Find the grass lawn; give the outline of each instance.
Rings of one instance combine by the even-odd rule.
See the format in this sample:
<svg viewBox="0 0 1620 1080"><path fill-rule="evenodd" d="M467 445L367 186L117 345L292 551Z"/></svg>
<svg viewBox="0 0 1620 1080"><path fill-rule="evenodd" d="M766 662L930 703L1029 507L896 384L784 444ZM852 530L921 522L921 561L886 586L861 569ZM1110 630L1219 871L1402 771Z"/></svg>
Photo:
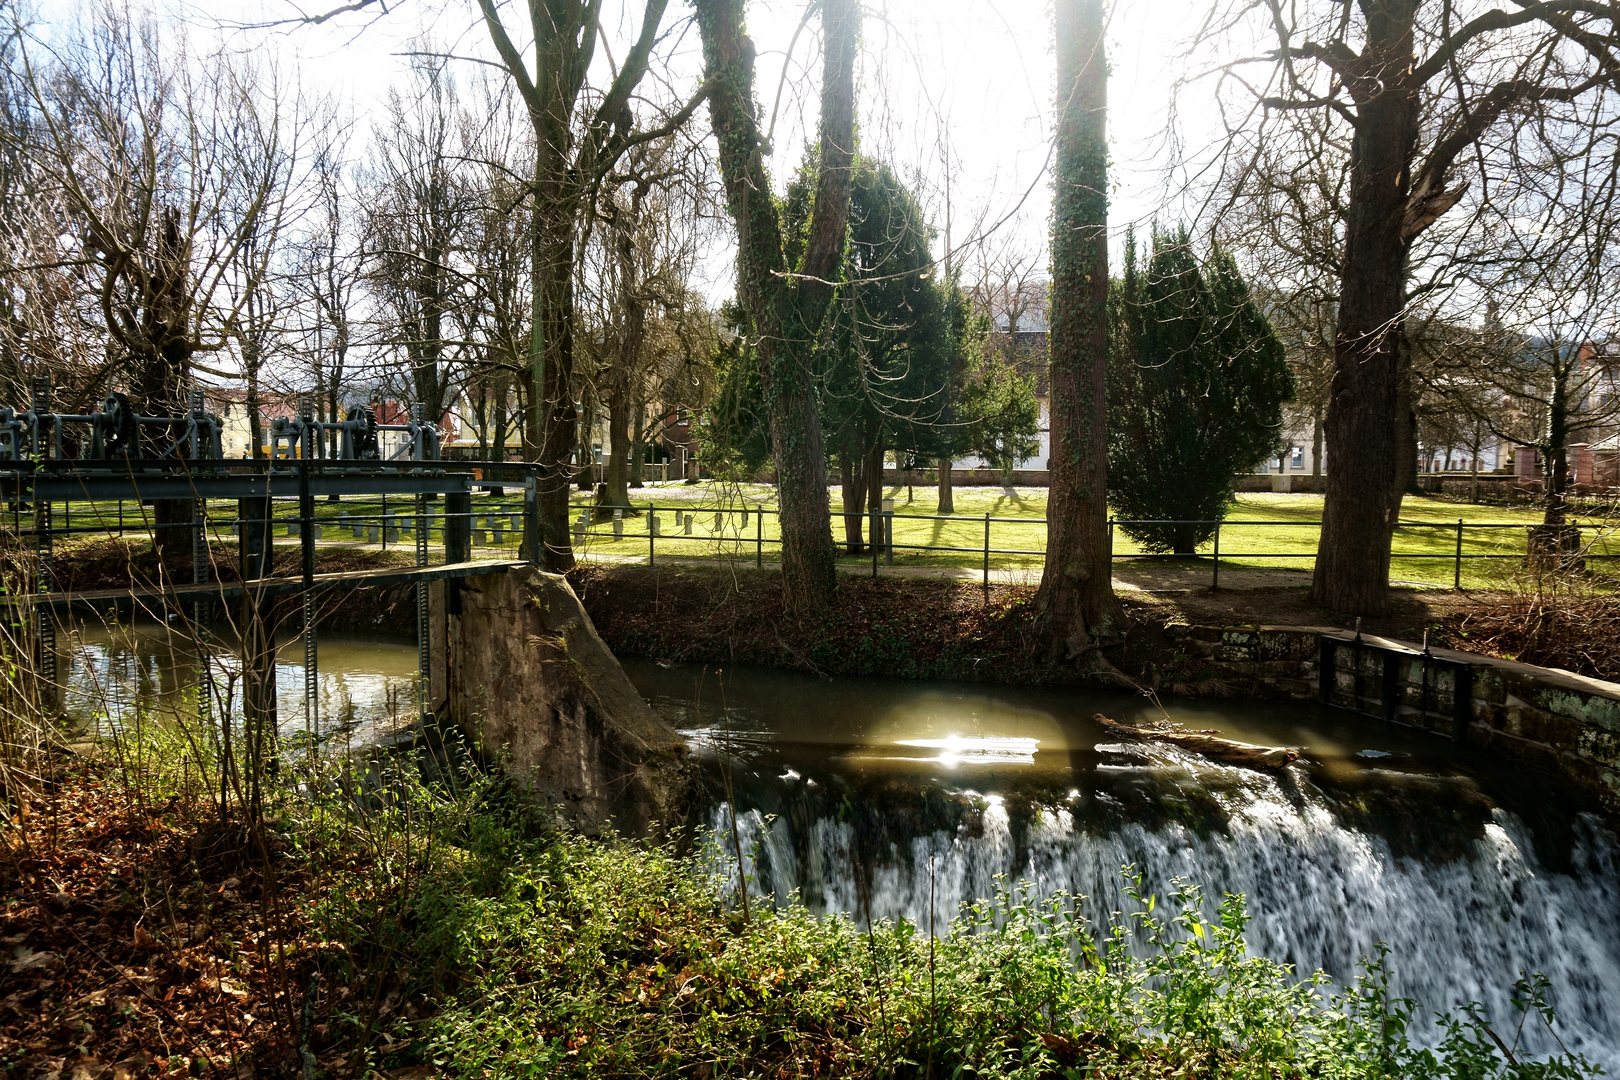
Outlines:
<svg viewBox="0 0 1620 1080"><path fill-rule="evenodd" d="M936 488L914 486L910 503L903 485L885 492L894 499L895 565L982 567L989 515L990 567L1001 570L1026 569L1036 576L1044 558L1046 488L963 487L955 489L955 515L938 518ZM1400 581L1447 586L1453 583L1459 519L1462 523L1463 585L1488 588L1521 564L1527 527L1541 521L1540 509L1473 505L1429 496L1408 495L1395 536L1392 576ZM774 510L774 490L757 484L740 488L676 484L642 490L657 500L661 530L656 549L663 555L753 557L762 538L767 558L779 536L774 512L765 514L762 532L755 507ZM1319 536L1323 496L1307 494L1247 493L1238 496L1219 534L1222 565L1311 569ZM593 525L581 550L587 555L645 556L648 546L646 525L639 515L624 524L625 538L614 541L610 523ZM1594 555L1620 554L1620 543L1590 530L1584 535ZM1116 557L1142 553L1142 546L1119 530L1115 536ZM841 492L830 490L835 536L843 537ZM690 536L674 520L677 512L694 517ZM870 557L843 555L843 561L860 565ZM1207 559L1214 545L1205 544L1199 554ZM745 525L740 510L750 510Z"/></svg>
<svg viewBox="0 0 1620 1080"><path fill-rule="evenodd" d="M937 489L930 485L892 487L885 493L893 499L896 566L981 568L988 545L990 567L1003 571L1026 571L1034 581L1044 561L1046 488L958 487L953 516L937 516ZM586 555L645 557L648 552L646 507L655 504L660 526L657 551L667 556L754 558L760 548L771 558L779 538L774 488L768 485L669 482L632 490L636 514L624 523L624 538L615 540L611 522L593 523L579 549ZM1480 506L1428 496L1408 495L1395 536L1392 577L1403 582L1449 586L1453 581L1461 520L1462 585L1489 588L1521 565L1527 526L1540 522L1540 509ZM1312 570L1324 497L1310 494L1247 493L1237 496L1218 537L1221 565ZM333 528L342 515L374 525L392 513L406 529L414 523L414 499L369 497L316 502L315 517L325 524L322 541L370 539ZM510 488L502 499L480 494L474 498L479 555L509 554L518 544L512 516L522 511L522 489ZM80 504L74 504L70 526L112 528L120 522L118 504ZM1593 521L1582 537L1593 555L1620 555L1607 523ZM237 510L234 501L217 501L208 507L219 535L227 535ZM1113 538L1116 558L1142 554L1142 546L1119 529ZM126 502L122 520L127 532L144 532L143 508ZM844 537L841 491L835 487L829 491L835 537ZM288 535L284 521L297 517L296 501L277 502L278 538ZM575 516L592 504L589 492L574 497ZM871 558L844 554L841 561L858 566ZM1215 545L1206 542L1198 556L1207 561ZM429 513L443 514L443 501L434 501ZM434 524L432 542L441 542L441 525ZM1613 562L1588 564L1607 573ZM390 542L410 543L408 532Z"/></svg>

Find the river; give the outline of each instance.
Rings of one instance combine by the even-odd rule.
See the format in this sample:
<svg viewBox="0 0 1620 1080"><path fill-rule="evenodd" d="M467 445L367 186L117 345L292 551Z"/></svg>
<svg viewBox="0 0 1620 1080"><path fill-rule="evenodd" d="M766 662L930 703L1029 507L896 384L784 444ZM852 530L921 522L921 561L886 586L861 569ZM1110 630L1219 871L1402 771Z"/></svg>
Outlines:
<svg viewBox="0 0 1620 1080"><path fill-rule="evenodd" d="M63 644L69 660L64 709L69 718L90 731L130 723L138 716L163 717L180 709L192 713L198 666L193 644L155 621L123 624L86 621L76 624ZM318 708L313 717L325 738L340 735L373 721L415 711L417 647L409 637L322 632L317 640ZM294 737L306 730L305 673L302 636L293 632L278 637L277 679L278 727L283 737ZM230 650L232 642L227 635L211 661L216 707L239 708L239 665Z"/></svg>
<svg viewBox="0 0 1620 1080"><path fill-rule="evenodd" d="M1129 694L862 679L833 680L761 668L674 668L628 659L626 667L646 697L700 749L714 793L711 823L721 851L730 852L730 789L752 889L783 901L796 896L814 911L908 920L943 931L962 902L992 895L999 876L1044 897L1060 891L1085 897L1081 908L1095 926L1129 907L1121 871L1128 864L1161 904L1181 881L1202 887L1212 911L1223 893L1244 893L1252 919L1245 936L1252 949L1304 972L1323 970L1342 985L1381 941L1389 944L1393 990L1429 1013L1476 1000L1512 1025L1511 988L1524 972L1547 975L1563 1044L1614 1071L1620 1070L1620 850L1613 823L1563 807L1547 784L1442 739L1296 703L1151 701ZM1162 716L1241 740L1305 748L1303 760L1276 774L1222 765L1162 744L1117 742L1089 718L1096 712L1124 721ZM1537 1054L1556 1049L1547 1033L1526 1024L1525 1043Z"/></svg>
<svg viewBox="0 0 1620 1080"><path fill-rule="evenodd" d="M1121 870L1127 865L1162 903L1182 881L1202 887L1212 908L1223 893L1244 893L1251 917L1246 936L1252 949L1304 972L1321 969L1343 984L1381 941L1389 945L1393 989L1428 1013L1479 1000L1498 1018L1511 1018L1510 989L1523 972L1547 975L1564 1045L1620 1072L1620 850L1614 823L1565 807L1555 789L1535 777L1438 738L1294 703L1151 701L1127 694L852 678L829 681L772 669L670 667L631 657L624 666L649 702L687 736L707 769L715 850L728 852L733 803L752 893L860 918L904 918L943 933L962 902L992 895L999 881L1028 883L1034 895L1076 894L1093 925L1128 907ZM184 707L196 660L160 626L108 627L87 623L71 636L68 712L92 727ZM322 728L329 736L413 707L416 648L409 639L323 633L319 653ZM1089 718L1096 712L1124 721L1162 716L1244 741L1304 747L1302 760L1278 774L1228 767L1162 744L1117 742ZM288 735L304 730L302 648L296 637L281 647L280 728ZM1527 1024L1525 1042L1537 1054L1555 1048L1546 1033ZM229 660L216 662L216 678L232 686Z"/></svg>

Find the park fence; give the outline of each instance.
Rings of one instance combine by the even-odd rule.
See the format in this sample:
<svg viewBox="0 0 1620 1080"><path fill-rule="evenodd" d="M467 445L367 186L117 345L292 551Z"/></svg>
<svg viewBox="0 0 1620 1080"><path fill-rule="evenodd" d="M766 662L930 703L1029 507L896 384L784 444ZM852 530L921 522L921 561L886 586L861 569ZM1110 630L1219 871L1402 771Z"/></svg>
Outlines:
<svg viewBox="0 0 1620 1080"><path fill-rule="evenodd" d="M650 503L612 509L599 506L581 508L573 527L574 548L581 553L625 558L629 546L644 542L646 562L654 565L660 557L733 559L751 554L757 568L764 568L767 551L781 546L780 532L766 523L780 512L765 505L709 507ZM861 514L865 528L861 558L869 558L873 577L906 554L951 557L959 566L975 555L986 591L991 583L992 559L1007 558L1044 561L1045 548L1004 546L992 542L993 529L1027 529L1045 536L1045 517L901 513L892 509L892 500L884 500L884 510ZM1464 566L1479 560L1524 562L1530 553L1545 549L1546 526L1537 523L1469 522L1459 517L1454 521L1403 521L1396 524L1391 563L1450 564L1452 588L1462 589ZM1211 588L1220 588L1223 534L1246 529L1320 530L1321 521L1240 519L1192 520L1109 518L1109 556L1112 561L1208 559ZM1609 538L1620 526L1607 521L1572 522L1556 529L1559 543L1551 553L1554 563L1566 569L1620 557L1620 551L1609 551ZM1209 530L1210 538L1193 553L1116 551L1116 536L1133 527L1168 527L1191 526ZM953 525L959 537L971 527L976 544L923 542L895 538L896 523L922 522L937 533ZM1316 555L1313 543L1308 550L1226 549L1226 565L1272 560L1298 561L1312 568ZM1423 541L1421 551L1400 542L1415 538ZM664 514L672 515L672 527L665 530ZM844 515L834 511L834 528Z"/></svg>
<svg viewBox="0 0 1620 1080"><path fill-rule="evenodd" d="M576 553L610 559L751 559L759 569L780 547L779 510L762 504L711 505L649 502L621 508L575 505L571 536ZM475 558L505 549L518 556L524 533L525 503L488 495L464 512L387 497L320 504L314 517L301 513L296 500L277 500L271 526L284 537L301 537L305 528L322 544L394 545L441 542L452 518L468 533ZM864 535L859 556L876 576L883 567L944 564L978 569L988 591L993 569L1042 567L1045 548L1008 540L1009 535L1045 539L1045 517L905 513L885 499L882 511L861 513ZM1314 536L1302 536L1298 545L1254 546L1268 531L1320 530L1320 521L1299 519L1149 520L1109 518L1109 553L1112 561L1207 560L1211 587L1220 588L1222 568L1274 561L1310 569L1316 557ZM1526 560L1550 526L1511 522L1470 522L1458 517L1455 521L1402 521L1396 526L1392 565L1440 565L1442 576L1424 582L1462 588L1466 565ZM89 534L149 534L157 527L147 506L119 503L63 507L52 528L58 538ZM1557 529L1556 562L1565 569L1620 558L1620 543L1610 543L1618 525L1607 520L1585 520ZM1119 535L1137 526L1193 526L1210 534L1192 555L1117 549ZM206 518L167 527L201 526L216 536L239 536L242 524L234 515L209 509ZM19 519L12 528L23 536L33 531ZM835 530L845 515L833 512Z"/></svg>

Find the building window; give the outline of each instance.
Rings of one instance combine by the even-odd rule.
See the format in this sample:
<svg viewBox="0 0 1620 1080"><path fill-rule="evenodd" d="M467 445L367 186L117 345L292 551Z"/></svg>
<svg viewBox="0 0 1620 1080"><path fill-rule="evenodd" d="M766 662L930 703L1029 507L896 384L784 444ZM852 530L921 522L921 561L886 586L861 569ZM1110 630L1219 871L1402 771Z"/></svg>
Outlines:
<svg viewBox="0 0 1620 1080"><path fill-rule="evenodd" d="M1302 447L1291 447L1291 464L1294 469L1303 469L1303 452Z"/></svg>

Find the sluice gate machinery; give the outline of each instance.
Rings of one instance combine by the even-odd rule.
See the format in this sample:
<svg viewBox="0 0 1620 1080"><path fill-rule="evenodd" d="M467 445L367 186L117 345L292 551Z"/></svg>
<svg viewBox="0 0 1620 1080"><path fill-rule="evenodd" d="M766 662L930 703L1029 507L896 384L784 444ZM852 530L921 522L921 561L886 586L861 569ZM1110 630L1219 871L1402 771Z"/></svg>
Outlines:
<svg viewBox="0 0 1620 1080"><path fill-rule="evenodd" d="M224 424L206 407L203 391L193 390L182 415L141 415L124 394L109 394L98 410L87 413L53 413L49 381L36 378L28 409L0 408L0 493L14 538L33 549L27 592L6 598L13 626L30 619L35 670L42 686L58 691L56 621L70 609L141 606L188 615L199 642L206 642L211 605L229 598L242 598L244 653L255 648L274 723L274 642L248 640L266 626L273 596L301 593L306 729L318 739L320 731L315 595L324 590L414 582L419 656L417 711L424 716L429 708L429 581L458 579L537 561L538 528L525 530L534 541L522 562L474 563L471 558L472 491L518 480L525 488L525 516L534 522L539 466L511 463L499 467L484 481L471 464L441 462L439 430L413 405L406 424L379 423L375 406L352 405L341 422L315 419L310 398L300 399L299 417L274 419L268 426L268 457L230 460L222 452ZM124 533L126 503L143 508L136 529L173 537L189 529L191 582L164 579L155 587L66 592L58 590L53 558L55 541L69 535ZM316 574L317 501L346 495L410 499L413 512L401 525L414 534L414 567ZM295 500L301 571L296 577L274 576L272 528L275 502ZM225 526L238 545L241 585L211 582L209 526ZM206 720L213 679L204 646L199 697ZM436 524L443 542L445 562L430 567L429 542ZM218 514L219 502L234 503L235 516ZM107 524L108 505L117 504L117 525ZM431 501L443 496L443 512L430 513Z"/></svg>

